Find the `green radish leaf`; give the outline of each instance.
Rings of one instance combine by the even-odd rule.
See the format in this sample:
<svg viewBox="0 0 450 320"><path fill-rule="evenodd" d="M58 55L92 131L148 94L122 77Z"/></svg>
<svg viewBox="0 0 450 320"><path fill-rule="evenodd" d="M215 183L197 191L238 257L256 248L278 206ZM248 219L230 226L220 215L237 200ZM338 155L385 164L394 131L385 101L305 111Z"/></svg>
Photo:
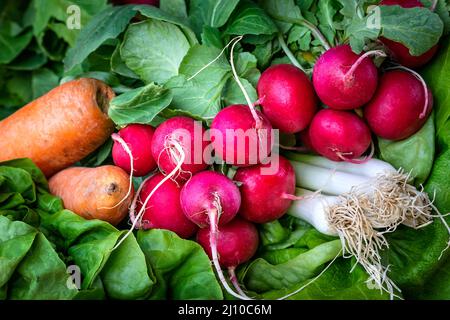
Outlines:
<svg viewBox="0 0 450 320"><path fill-rule="evenodd" d="M299 7L295 4L294 0L262 0L261 3L262 7L274 18L280 21L284 21L290 23L299 23L303 18L302 14Z"/></svg>
<svg viewBox="0 0 450 320"><path fill-rule="evenodd" d="M167 230L156 229L145 231L140 230L137 235L137 239L140 247L145 255L147 262L153 269L157 280L158 286L153 290L151 299L173 299L177 300L192 299L223 299L222 291L220 286L217 281L209 259L202 247L194 241L182 239L172 232Z"/></svg>
<svg viewBox="0 0 450 320"><path fill-rule="evenodd" d="M80 19L80 27L84 27L91 18L101 10L106 7L107 1L105 0L94 1L84 0L32 0L33 12L33 31L36 36L43 32L51 20L52 18L65 24L69 16L68 9L71 5L75 5L81 10ZM67 31L75 34L70 37L74 39L79 32L77 28L70 29L66 27Z"/></svg>
<svg viewBox="0 0 450 320"><path fill-rule="evenodd" d="M110 106L108 112L109 117L113 120L115 124L121 127L125 126L131 123L136 123L151 124L155 117L171 103L172 99L172 93L161 86L152 83L143 87L128 91L116 97L110 102Z"/></svg>
<svg viewBox="0 0 450 320"><path fill-rule="evenodd" d="M264 10L252 2L248 1L243 1L238 7L236 15L230 19L230 22L228 26L225 31L225 34L238 35L244 35L248 34L255 35L270 35L275 33L278 31L277 27L271 19L265 12Z"/></svg>
<svg viewBox="0 0 450 320"><path fill-rule="evenodd" d="M334 22L334 18L338 10L333 6L333 2L328 0L319 0L318 5L317 17L319 21L319 28L322 33L330 44L335 44L335 33L336 31ZM302 49L303 51L307 51L309 49Z"/></svg>
<svg viewBox="0 0 450 320"><path fill-rule="evenodd" d="M21 71L32 71L41 67L46 64L48 60L45 54L39 51L35 52L26 50L20 55L18 59L16 59L5 67L10 70Z"/></svg>
<svg viewBox="0 0 450 320"><path fill-rule="evenodd" d="M65 66L65 70L69 71L86 59L87 56L101 46L106 40L115 38L124 31L131 19L135 16L136 12L134 6L116 6L105 9L93 18L88 25L82 29L73 48L69 49L64 60Z"/></svg>
<svg viewBox="0 0 450 320"><path fill-rule="evenodd" d="M160 0L160 6L159 6L161 10L167 12L168 14L176 17L187 18L187 11L186 4L185 0Z"/></svg>
<svg viewBox="0 0 450 320"><path fill-rule="evenodd" d="M172 109L184 111L202 118L213 118L221 108L221 97L223 89L230 75L231 67L223 55L218 59L206 68L205 67L221 54L221 50L217 48L200 45L196 45L192 47L184 58L179 70L180 75L172 78L164 86L171 90L174 96L170 108ZM205 69L199 72L203 68Z"/></svg>
<svg viewBox="0 0 450 320"><path fill-rule="evenodd" d="M252 54L248 52L240 52L235 58L235 66L238 76L247 80L255 89L259 78L261 74L257 67L257 58Z"/></svg>
<svg viewBox="0 0 450 320"><path fill-rule="evenodd" d="M417 56L423 54L436 44L437 44L443 33L443 23L437 14L432 12L427 8L415 7L417 8L404 8L396 5L394 6L380 6L381 20L381 35L391 40L401 43L406 46L411 54Z"/></svg>
<svg viewBox="0 0 450 320"><path fill-rule="evenodd" d="M374 40L378 38L380 33L380 29L376 28L368 28L368 22L369 16L363 17L365 18L354 17L351 21L346 27L345 32L346 36L350 39L350 44L354 52L358 54L362 52L366 43L370 40Z"/></svg>
<svg viewBox="0 0 450 320"><path fill-rule="evenodd" d="M239 86L234 78L230 78L227 83L224 89L223 96L223 100L225 105L239 104L243 104L247 105L247 102ZM258 97L256 90L251 83L247 80L243 78L239 78L246 91L250 98L253 103L258 99Z"/></svg>
<svg viewBox="0 0 450 320"><path fill-rule="evenodd" d="M32 30L30 29L18 36L14 34L7 28L1 26L0 31L0 64L6 64L12 62L28 45L33 37Z"/></svg>
<svg viewBox="0 0 450 320"><path fill-rule="evenodd" d="M444 0L437 0L436 6L434 12L439 15L444 24L444 36L449 34L450 32L450 12L448 5L448 1ZM421 0L422 4L427 8L431 8L431 7L435 1L436 0Z"/></svg>
<svg viewBox="0 0 450 320"><path fill-rule="evenodd" d="M304 12L308 11L314 2L314 0L295 0L296 5L299 7L302 12Z"/></svg>
<svg viewBox="0 0 450 320"><path fill-rule="evenodd" d="M431 171L435 154L435 135L434 118L433 113L422 128L417 133L406 139L399 141L391 141L379 138L378 141L380 151L382 159L388 162L398 169L401 168L406 172L411 173L411 176L414 180L415 185L419 185L425 182Z"/></svg>
<svg viewBox="0 0 450 320"><path fill-rule="evenodd" d="M214 47L222 49L224 46L222 39L222 35L219 29L217 28L213 28L209 26L204 26L202 34L201 33L202 44L207 46Z"/></svg>
<svg viewBox="0 0 450 320"><path fill-rule="evenodd" d="M137 5L139 6L134 6L137 11L142 15L148 18L156 20L170 23L178 26L182 30L191 46L199 42L198 41L195 34L192 30L188 20L182 17L173 16L163 11L156 7L147 5Z"/></svg>
<svg viewBox="0 0 450 320"><path fill-rule="evenodd" d="M165 22L154 20L149 20L130 25L126 33L121 49L121 55L126 65L146 83L156 82L162 84L172 77L178 75L178 70L181 62L189 49L190 45L181 29L175 25Z"/></svg>
<svg viewBox="0 0 450 320"><path fill-rule="evenodd" d="M111 71L112 71L122 76L135 79L139 79L139 76L134 73L125 63L122 58L120 54L120 50L121 44L118 44L111 57L111 62L110 60L111 67Z"/></svg>
<svg viewBox="0 0 450 320"><path fill-rule="evenodd" d="M189 19L196 33L199 34L202 32L204 26L208 26L217 28L222 27L226 23L238 4L240 0L191 0L189 7Z"/></svg>

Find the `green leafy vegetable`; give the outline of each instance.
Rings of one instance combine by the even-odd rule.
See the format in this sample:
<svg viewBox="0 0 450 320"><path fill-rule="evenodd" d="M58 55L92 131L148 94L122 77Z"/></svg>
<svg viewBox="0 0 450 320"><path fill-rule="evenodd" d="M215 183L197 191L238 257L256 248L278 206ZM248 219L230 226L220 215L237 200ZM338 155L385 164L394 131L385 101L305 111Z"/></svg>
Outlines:
<svg viewBox="0 0 450 320"><path fill-rule="evenodd" d="M109 117L119 126L124 126L131 123L136 123L151 124L155 117L171 103L172 95L170 91L153 83L147 85L127 92L115 98L111 101L108 113Z"/></svg>
<svg viewBox="0 0 450 320"><path fill-rule="evenodd" d="M138 242L144 253L148 263L152 266L156 277L158 286L152 294L151 299L162 299L166 298L175 299L223 299L222 292L213 272L209 259L201 246L192 241L182 239L172 232L166 230L156 229L146 231L138 231Z"/></svg>
<svg viewBox="0 0 450 320"><path fill-rule="evenodd" d="M399 42L408 47L411 54L416 56L424 53L437 43L443 34L443 23L439 16L428 9L419 7L406 9L399 6L380 6L381 18L381 35L391 40Z"/></svg>
<svg viewBox="0 0 450 320"><path fill-rule="evenodd" d="M189 15L189 19L192 25L194 30L197 34L201 33L203 26L217 27L222 27L227 21L239 2L239 0L191 0L190 3Z"/></svg>
<svg viewBox="0 0 450 320"><path fill-rule="evenodd" d="M95 17L83 30L78 37L74 47L69 50L64 60L66 71L72 70L75 66L79 64L91 53L101 46L106 40L115 38L124 31L131 19L135 16L136 12L133 6L117 6L108 8L97 15Z"/></svg>
<svg viewBox="0 0 450 320"><path fill-rule="evenodd" d="M189 51L182 61L179 71L180 75L169 80L164 86L172 90L174 96L170 108L187 112L193 115L205 118L213 118L221 108L221 99L222 91L229 77L231 68L225 57L222 56L199 73L202 68L214 60L220 53L220 49L213 47L209 47L202 45L195 45Z"/></svg>
<svg viewBox="0 0 450 320"><path fill-rule="evenodd" d="M434 102L436 129L436 135L439 149L444 150L450 147L450 82L446 80L450 77L450 44L449 37L442 39L442 46L437 55L427 67L422 70L422 74L428 85L431 89L433 94Z"/></svg>
<svg viewBox="0 0 450 320"><path fill-rule="evenodd" d="M152 20L148 20L143 22L132 24L127 30L121 50L121 55L128 67L134 72L139 75L142 80L147 83L156 82L163 84L170 78L177 75L181 61L188 51L190 46L188 41L181 30L176 26L169 23Z"/></svg>
<svg viewBox="0 0 450 320"><path fill-rule="evenodd" d="M238 7L236 15L230 19L230 23L225 32L226 34L239 35L271 35L277 32L277 27L264 10L259 7L252 2L248 1L243 1Z"/></svg>
<svg viewBox="0 0 450 320"><path fill-rule="evenodd" d="M432 114L424 126L416 133L409 138L399 141L391 141L379 138L378 139L379 146L382 159L388 162L398 169L401 168L406 172L411 173L411 178L413 178L416 185L423 184L426 180L431 171L435 154L435 141L434 118Z"/></svg>

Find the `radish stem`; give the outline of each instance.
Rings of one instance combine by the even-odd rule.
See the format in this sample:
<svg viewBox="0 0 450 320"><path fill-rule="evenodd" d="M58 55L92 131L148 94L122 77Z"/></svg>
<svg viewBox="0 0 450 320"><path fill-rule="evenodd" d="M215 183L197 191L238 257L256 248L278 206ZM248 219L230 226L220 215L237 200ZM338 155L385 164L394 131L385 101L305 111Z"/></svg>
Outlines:
<svg viewBox="0 0 450 320"><path fill-rule="evenodd" d="M379 56L386 57L386 53L381 50L371 50L373 51L369 51L360 56L352 65L350 69L346 72L344 77L347 79L347 77L351 77L364 60L370 56Z"/></svg>
<svg viewBox="0 0 450 320"><path fill-rule="evenodd" d="M302 19L301 24L305 26L310 29L315 38L319 40L322 44L326 50L329 50L331 47L327 40L326 39L322 34L318 28L316 26L305 19Z"/></svg>
<svg viewBox="0 0 450 320"><path fill-rule="evenodd" d="M219 262L218 251L217 253L218 230L218 219L219 213L217 208L212 208L208 213L209 220L210 226L210 240L211 252L213 264L215 268L220 281L227 292L231 295L239 299L244 300L250 300L250 298L241 295L233 291L230 287L225 277Z"/></svg>
<svg viewBox="0 0 450 320"><path fill-rule="evenodd" d="M305 73L307 72L304 69L295 57L287 45L282 34L280 33L278 33L278 38L280 45L287 56L293 65L300 69Z"/></svg>
<svg viewBox="0 0 450 320"><path fill-rule="evenodd" d="M240 36L235 39L237 40L233 42L230 52L230 62L234 78L241 90L245 98L255 121L255 129L259 129L262 128L262 122L256 111L255 107L248 94L245 88L241 82L237 73L234 63L234 50L235 46L243 37L244 36Z"/></svg>
<svg viewBox="0 0 450 320"><path fill-rule="evenodd" d="M248 300L252 300L252 298L248 297L248 296L242 289L240 285L237 277L235 271L235 267L230 267L229 266L228 271L230 278L230 280L238 293L239 294L244 297L248 298Z"/></svg>

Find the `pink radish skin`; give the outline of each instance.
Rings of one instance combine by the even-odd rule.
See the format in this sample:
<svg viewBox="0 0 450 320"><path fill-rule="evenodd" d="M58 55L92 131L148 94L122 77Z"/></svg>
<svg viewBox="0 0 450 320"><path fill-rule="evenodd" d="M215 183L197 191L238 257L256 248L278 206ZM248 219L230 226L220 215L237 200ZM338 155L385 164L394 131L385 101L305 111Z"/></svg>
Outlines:
<svg viewBox="0 0 450 320"><path fill-rule="evenodd" d="M430 90L428 90L428 105L424 116L420 117L424 110L425 98L424 88L421 82L412 74L408 72L397 70L393 70L385 73L381 78L379 87L374 97L364 109L364 116L371 130L379 137L390 140L401 140L407 138L416 132L423 126L432 110L432 95Z"/></svg>
<svg viewBox="0 0 450 320"><path fill-rule="evenodd" d="M312 146L321 155L331 160L338 161L355 159L360 157L368 148L371 144L371 133L368 126L359 116L352 112L348 111L343 111L328 109L323 109L317 113L312 122L309 130Z"/></svg>
<svg viewBox="0 0 450 320"><path fill-rule="evenodd" d="M219 229L217 243L217 249L219 257L219 262L222 267L231 268L235 267L250 260L256 252L259 244L259 238L257 228L251 223L240 218L236 218ZM199 229L197 236L197 242L204 248L208 255L212 258L211 248L209 239L211 230L209 228Z"/></svg>
<svg viewBox="0 0 450 320"><path fill-rule="evenodd" d="M244 168L239 168L234 178L234 180L242 183L240 187L242 201L239 215L248 220L255 223L266 223L277 219L284 215L292 202L291 197L295 192L295 172L289 161L283 157L279 155L278 164L278 169L274 174L268 175L261 174L261 167L270 167L271 164L258 165ZM273 161L277 161L276 157Z"/></svg>
<svg viewBox="0 0 450 320"><path fill-rule="evenodd" d="M341 45L330 49L321 56L316 63L313 70L313 84L317 94L322 102L331 108L341 110L346 110L359 108L370 100L376 90L378 81L378 71L370 57L366 57L353 72L348 73L352 66L358 60L359 56L353 52L349 45Z"/></svg>
<svg viewBox="0 0 450 320"><path fill-rule="evenodd" d="M261 120L261 126L260 130L255 130L255 121L248 106L244 105L231 105L221 110L215 117L211 126L211 139L216 155L229 164L237 166L247 166L259 163L269 156L274 143L272 137L272 127L268 119L260 111L255 111ZM250 137L245 137L245 149L238 148L238 139L235 135L232 141L230 135L239 132L251 132ZM256 154L250 154L251 150L250 145L255 146ZM262 146L260 141L264 141L267 147ZM221 139L217 139L216 134L220 135ZM233 143L227 144L227 139ZM261 156L259 150L261 149L263 151Z"/></svg>
<svg viewBox="0 0 450 320"><path fill-rule="evenodd" d="M164 229L172 231L183 238L189 238L194 235L198 228L196 225L186 218L181 208L180 201L180 188L176 183L169 179L160 186L153 195L147 204L142 219L142 229ZM139 195L140 199L146 199L150 193L160 181L164 179L164 175L158 173L146 181ZM138 206L138 210L142 208L142 203Z"/></svg>
<svg viewBox="0 0 450 320"><path fill-rule="evenodd" d="M134 170L133 175L138 177L147 175L157 167L156 162L152 156L151 147L152 138L155 130L152 126L140 124L130 124L118 132L118 134L128 146L133 156L133 162ZM115 165L123 169L129 174L131 174L131 169L130 158L129 156L121 144L115 141L112 150L112 156Z"/></svg>
<svg viewBox="0 0 450 320"><path fill-rule="evenodd" d="M280 64L268 68L262 74L258 82L257 87L258 95L262 106L263 112L274 127L285 133L296 133L306 128L311 121L317 109L317 101L312 84L304 72L292 65L286 64Z"/></svg>
<svg viewBox="0 0 450 320"><path fill-rule="evenodd" d="M204 227L210 224L209 218L210 212L215 212L219 215L218 224L222 225L227 223L233 219L237 213L241 204L241 196L238 187L228 178L224 175L213 171L204 171L194 175L182 188L180 199L182 209L187 218L200 227Z"/></svg>
<svg viewBox="0 0 450 320"><path fill-rule="evenodd" d="M389 52L393 58L399 62L400 64L409 68L417 68L424 65L429 62L437 51L438 47L437 45L434 46L422 55L416 56L411 55L408 48L402 44L383 37L379 38L383 44L387 47ZM423 4L418 0L384 0L380 2L380 5L384 5L389 6L394 5L398 5L404 8L423 7Z"/></svg>
<svg viewBox="0 0 450 320"><path fill-rule="evenodd" d="M229 286L221 268L219 261L219 254L218 247L220 239L220 228L233 219L236 215L239 209L241 202L241 196L237 187L232 181L222 174L211 171L204 171L193 176L182 188L180 200L183 211L187 218L202 228L209 227L204 239L202 238L203 244L208 245L210 249L210 256L220 281L227 292L239 299L249 299L241 289L233 276L235 270L230 270L237 293Z"/></svg>
<svg viewBox="0 0 450 320"><path fill-rule="evenodd" d="M153 137L151 149L153 157L156 161L160 169L164 173L171 172L177 165L176 161L171 156L167 145L172 139L181 146L185 155L185 160L181 167L181 171L175 179L179 183L184 182L189 179L192 175L207 168L209 159L205 159L203 152L210 143L203 139L205 131L202 126L198 134L194 134L195 121L189 117L177 116L167 120L157 127ZM183 135L180 139L180 134L187 133L190 135L186 138L190 140L190 143L183 143ZM200 150L193 148L196 142ZM174 148L170 149L177 154L180 153Z"/></svg>

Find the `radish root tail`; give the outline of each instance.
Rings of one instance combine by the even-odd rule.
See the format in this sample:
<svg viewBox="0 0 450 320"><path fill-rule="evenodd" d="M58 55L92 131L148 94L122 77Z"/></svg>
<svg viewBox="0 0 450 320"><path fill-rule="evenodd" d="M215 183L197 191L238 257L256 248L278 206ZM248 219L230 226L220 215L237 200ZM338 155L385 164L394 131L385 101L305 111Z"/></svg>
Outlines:
<svg viewBox="0 0 450 320"><path fill-rule="evenodd" d="M215 199L214 202L214 208L210 209L208 213L209 220L210 226L210 242L212 261L215 268L217 274L221 283L227 292L231 295L239 299L244 300L252 300L246 294L242 295L232 290L225 278L224 274L219 262L219 258L217 249L218 235L218 221L221 215L222 209L219 196L216 194L214 194Z"/></svg>

